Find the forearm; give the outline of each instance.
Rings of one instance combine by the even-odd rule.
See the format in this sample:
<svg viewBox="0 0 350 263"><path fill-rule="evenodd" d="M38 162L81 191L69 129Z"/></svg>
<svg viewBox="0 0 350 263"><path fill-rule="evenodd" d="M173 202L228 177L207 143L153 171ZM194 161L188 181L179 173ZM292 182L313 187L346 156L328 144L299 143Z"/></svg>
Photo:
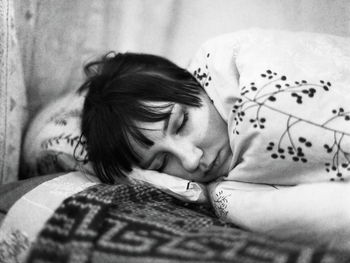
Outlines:
<svg viewBox="0 0 350 263"><path fill-rule="evenodd" d="M228 221L257 232L264 233L280 238L286 238L299 241L318 243L327 243L339 241L343 246L350 241L350 183L326 183L308 184L276 190L248 190L238 190L234 187L229 186L231 182L222 182L220 183L212 184L210 191L215 193L211 195L213 197L212 202L217 212L221 212L221 215ZM222 202L223 198L227 200L226 204Z"/></svg>

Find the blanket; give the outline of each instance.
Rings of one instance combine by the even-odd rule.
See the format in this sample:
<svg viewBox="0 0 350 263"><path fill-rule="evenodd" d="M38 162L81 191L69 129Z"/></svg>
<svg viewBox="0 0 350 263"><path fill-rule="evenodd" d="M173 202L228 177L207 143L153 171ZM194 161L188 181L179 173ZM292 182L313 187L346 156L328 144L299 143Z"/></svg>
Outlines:
<svg viewBox="0 0 350 263"><path fill-rule="evenodd" d="M214 183L211 187L211 200L218 214L221 218L259 232L305 242L321 242L345 249L350 249L349 215L350 145L350 39L336 36L301 32L290 32L271 30L251 29L220 36L205 43L194 58L189 69L206 90L223 119L227 121L231 147L233 154L230 173L219 183Z"/></svg>
<svg viewBox="0 0 350 263"><path fill-rule="evenodd" d="M184 203L166 194L155 188L143 185L116 185L112 186L100 184L91 187L66 199L47 222L36 241L28 258L28 262L305 262L349 262L350 254L326 250L322 247L312 248L279 240L275 240L240 229L219 220L207 206Z"/></svg>
<svg viewBox="0 0 350 263"><path fill-rule="evenodd" d="M189 69L200 81L221 115L228 122L228 130L233 157L230 173L225 180L274 185L293 185L325 181L348 181L350 176L350 38L312 33L252 29L220 36L205 43L193 60Z"/></svg>

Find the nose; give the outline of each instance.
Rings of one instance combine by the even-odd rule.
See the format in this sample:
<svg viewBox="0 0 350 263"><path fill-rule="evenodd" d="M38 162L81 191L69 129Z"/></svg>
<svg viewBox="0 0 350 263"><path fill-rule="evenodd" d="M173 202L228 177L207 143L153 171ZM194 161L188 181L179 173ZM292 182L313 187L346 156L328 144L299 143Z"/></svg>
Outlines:
<svg viewBox="0 0 350 263"><path fill-rule="evenodd" d="M186 141L187 142L183 142L175 144L175 154L181 163L185 170L190 171L188 172L193 172L199 167L200 163L200 161L203 155L203 151L195 145L193 143Z"/></svg>

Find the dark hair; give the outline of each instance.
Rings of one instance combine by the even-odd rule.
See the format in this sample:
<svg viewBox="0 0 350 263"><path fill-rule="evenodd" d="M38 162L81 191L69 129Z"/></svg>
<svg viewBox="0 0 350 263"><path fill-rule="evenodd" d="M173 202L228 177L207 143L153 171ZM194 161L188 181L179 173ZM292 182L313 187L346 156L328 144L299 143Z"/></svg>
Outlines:
<svg viewBox="0 0 350 263"><path fill-rule="evenodd" d="M189 106L200 107L201 103L200 95L203 91L202 87L189 72L166 59L155 55L128 53L119 53L109 52L99 60L88 63L84 68L87 78L85 83L80 87L79 92L87 92L83 108L81 125L82 135L86 141L87 159L92 163L95 173L103 183L114 183L116 178L125 178L126 173L132 171L132 165L139 164L140 158L130 145L130 136L138 143L146 147L153 145L153 141L147 138L135 125L135 121L148 122L157 122L169 118L171 113L167 108L173 103L178 103ZM169 102L168 106L162 107L149 106L143 102L147 101L156 102Z"/></svg>

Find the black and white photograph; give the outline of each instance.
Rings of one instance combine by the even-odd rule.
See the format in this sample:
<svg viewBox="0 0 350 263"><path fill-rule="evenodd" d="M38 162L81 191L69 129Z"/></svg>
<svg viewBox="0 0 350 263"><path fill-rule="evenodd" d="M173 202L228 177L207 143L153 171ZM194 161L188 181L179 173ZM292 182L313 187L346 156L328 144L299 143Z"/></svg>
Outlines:
<svg viewBox="0 0 350 263"><path fill-rule="evenodd" d="M350 263L350 1L345 0L0 0L0 263L226 263Z"/></svg>

